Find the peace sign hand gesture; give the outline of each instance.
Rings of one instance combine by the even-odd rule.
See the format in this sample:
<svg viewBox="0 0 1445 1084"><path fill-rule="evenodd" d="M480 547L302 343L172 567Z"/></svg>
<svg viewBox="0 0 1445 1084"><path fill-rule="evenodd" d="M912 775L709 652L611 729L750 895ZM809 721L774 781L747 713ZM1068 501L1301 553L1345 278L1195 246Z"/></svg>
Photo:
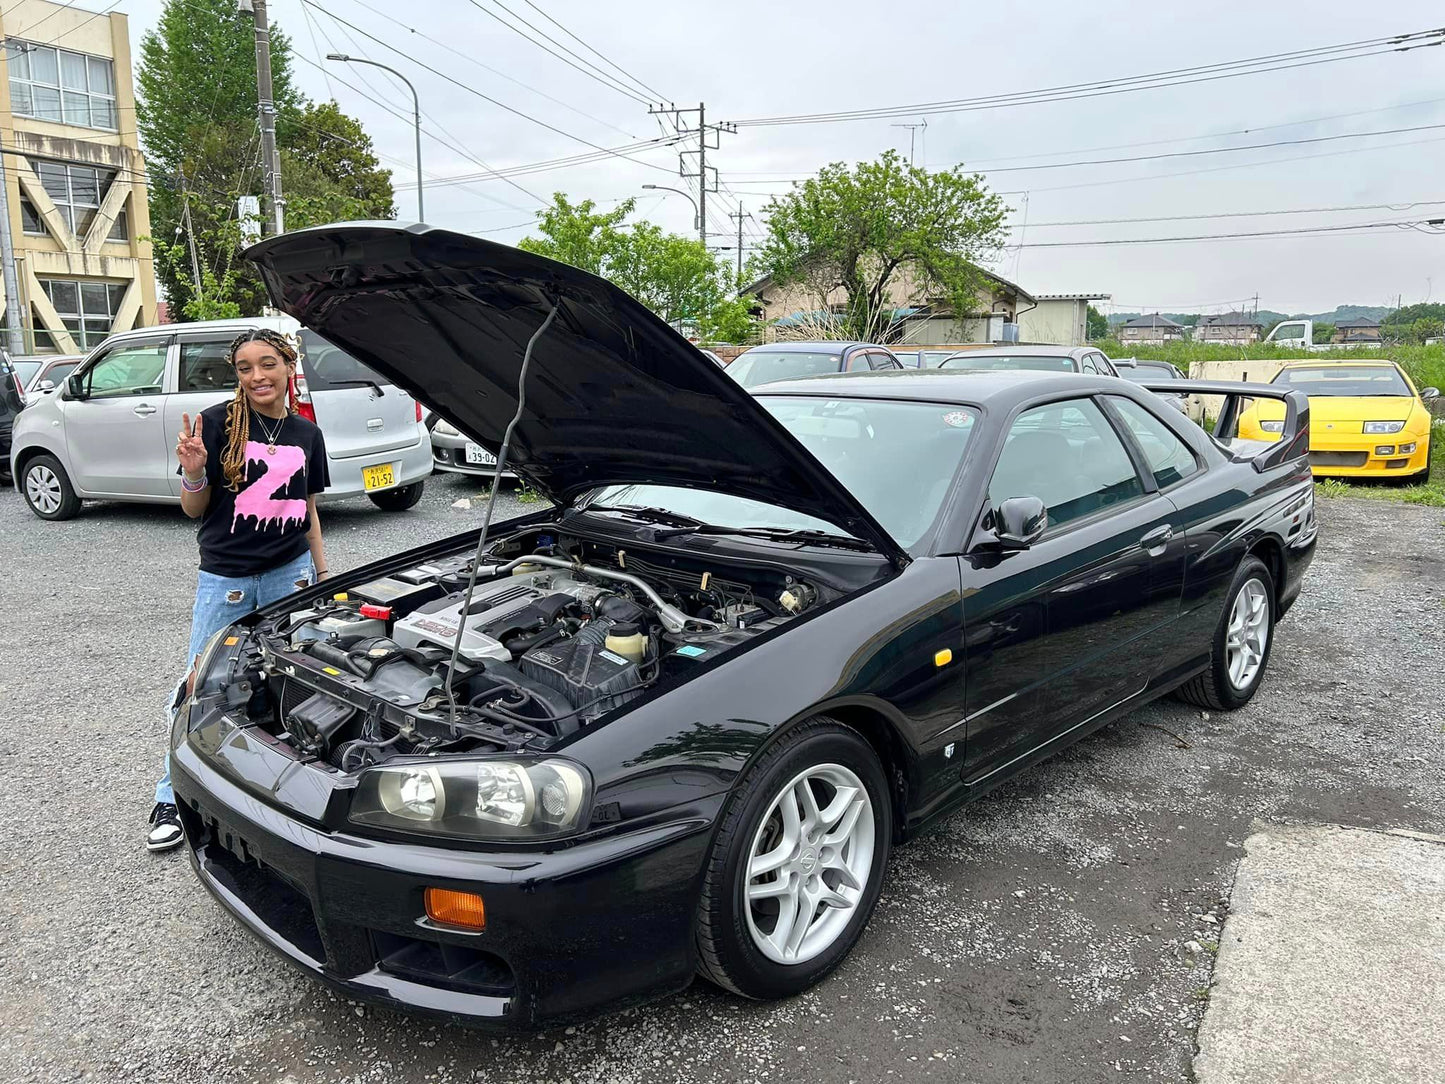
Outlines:
<svg viewBox="0 0 1445 1084"><path fill-rule="evenodd" d="M177 458L186 476L193 479L204 476L207 459L207 452L201 435L203 422L201 415L197 414L192 424L189 414L183 413L182 425L176 448Z"/></svg>

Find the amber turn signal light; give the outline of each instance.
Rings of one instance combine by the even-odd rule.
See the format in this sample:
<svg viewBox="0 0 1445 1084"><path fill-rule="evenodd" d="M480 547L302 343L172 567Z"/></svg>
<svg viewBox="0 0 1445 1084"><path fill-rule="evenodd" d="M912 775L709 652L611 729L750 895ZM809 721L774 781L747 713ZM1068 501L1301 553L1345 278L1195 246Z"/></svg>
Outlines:
<svg viewBox="0 0 1445 1084"><path fill-rule="evenodd" d="M485 928L485 911L483 899L479 894L432 887L425 888L425 907L428 918L435 922L471 929L480 930Z"/></svg>

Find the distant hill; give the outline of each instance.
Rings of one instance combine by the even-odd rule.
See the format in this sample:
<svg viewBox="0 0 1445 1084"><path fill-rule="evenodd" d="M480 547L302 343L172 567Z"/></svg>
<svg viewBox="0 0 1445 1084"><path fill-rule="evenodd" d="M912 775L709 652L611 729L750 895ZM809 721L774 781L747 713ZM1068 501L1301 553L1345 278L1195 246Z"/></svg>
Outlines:
<svg viewBox="0 0 1445 1084"><path fill-rule="evenodd" d="M1386 306L1338 305L1334 311L1323 313L1285 313L1264 309L1258 311L1258 319L1267 327L1286 319L1307 319L1319 322L1335 324L1342 320L1353 319L1362 317L1381 321L1393 310ZM1201 314L1167 312L1160 314L1179 323L1194 326L1198 321ZM1137 312L1114 312L1108 318L1111 326L1116 326L1144 314Z"/></svg>

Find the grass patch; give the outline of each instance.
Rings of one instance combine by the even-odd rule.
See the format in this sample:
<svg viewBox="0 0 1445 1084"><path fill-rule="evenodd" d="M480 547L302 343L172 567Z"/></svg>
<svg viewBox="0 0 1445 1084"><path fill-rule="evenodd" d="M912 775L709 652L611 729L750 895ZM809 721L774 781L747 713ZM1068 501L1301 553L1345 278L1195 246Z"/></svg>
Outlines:
<svg viewBox="0 0 1445 1084"><path fill-rule="evenodd" d="M542 503L545 498L537 491L524 482L521 482L513 495L516 500L520 503L528 505Z"/></svg>

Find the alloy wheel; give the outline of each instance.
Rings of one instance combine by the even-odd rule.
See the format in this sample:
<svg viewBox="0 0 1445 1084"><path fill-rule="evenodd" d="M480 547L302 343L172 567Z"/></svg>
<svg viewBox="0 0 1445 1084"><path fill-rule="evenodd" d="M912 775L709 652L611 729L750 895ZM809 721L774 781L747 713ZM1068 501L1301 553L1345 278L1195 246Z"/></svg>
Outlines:
<svg viewBox="0 0 1445 1084"><path fill-rule="evenodd" d="M27 471L25 486L27 498L37 510L46 515L54 514L60 507L62 498L61 481L48 466L38 465Z"/></svg>
<svg viewBox="0 0 1445 1084"><path fill-rule="evenodd" d="M1226 657L1229 679L1234 688L1242 691L1248 688L1257 675L1262 664L1270 630L1270 609L1267 589L1259 579L1249 579L1240 589L1232 606L1226 634Z"/></svg>
<svg viewBox="0 0 1445 1084"><path fill-rule="evenodd" d="M874 857L875 821L869 792L857 774L840 764L810 766L787 783L773 799L752 841L744 885L746 922L755 947L770 960L785 965L804 963L825 951L843 934L864 896Z"/></svg>

